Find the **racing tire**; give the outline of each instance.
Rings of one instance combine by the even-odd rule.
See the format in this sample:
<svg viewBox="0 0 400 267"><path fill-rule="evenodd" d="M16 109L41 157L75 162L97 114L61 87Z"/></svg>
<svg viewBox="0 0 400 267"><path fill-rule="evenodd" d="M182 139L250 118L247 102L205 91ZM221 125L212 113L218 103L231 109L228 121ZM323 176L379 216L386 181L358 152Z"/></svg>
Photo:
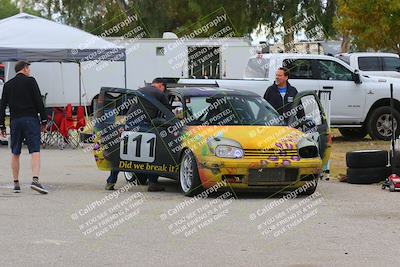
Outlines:
<svg viewBox="0 0 400 267"><path fill-rule="evenodd" d="M179 171L179 181L180 187L182 191L185 196L193 196L201 193L204 189L201 183L199 176L197 164L196 159L192 152L189 150L185 150L181 159Z"/></svg>
<svg viewBox="0 0 400 267"><path fill-rule="evenodd" d="M386 141L391 140L392 135L391 132L391 124L389 124L390 120L390 116L391 110L389 106L385 106L374 109L368 119L368 132L372 139L377 140L384 140ZM396 136L400 135L400 127L397 127L396 126L400 126L400 114L397 110L393 110L393 114L395 121L395 126Z"/></svg>
<svg viewBox="0 0 400 267"><path fill-rule="evenodd" d="M357 151L351 151L346 153L346 164L348 168L373 168L386 167L388 163L388 152L384 150L361 150Z"/></svg>
<svg viewBox="0 0 400 267"><path fill-rule="evenodd" d="M339 132L340 132L344 139L351 140L356 140L363 139L368 133L364 127L360 127L362 128L339 128Z"/></svg>
<svg viewBox="0 0 400 267"><path fill-rule="evenodd" d="M388 171L386 167L381 167L377 168L348 168L347 171L347 182L351 184L368 184L377 183L383 181L387 178L387 173Z"/></svg>
<svg viewBox="0 0 400 267"><path fill-rule="evenodd" d="M145 174L140 173L128 172L124 172L124 176L127 182L130 183L136 183L136 182L140 185L146 185L147 183L147 178Z"/></svg>

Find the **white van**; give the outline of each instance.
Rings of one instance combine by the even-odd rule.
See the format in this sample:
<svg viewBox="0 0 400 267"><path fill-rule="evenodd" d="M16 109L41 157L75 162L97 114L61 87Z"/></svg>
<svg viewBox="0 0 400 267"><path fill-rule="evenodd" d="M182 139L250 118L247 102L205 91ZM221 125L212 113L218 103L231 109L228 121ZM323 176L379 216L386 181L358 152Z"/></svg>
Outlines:
<svg viewBox="0 0 400 267"><path fill-rule="evenodd" d="M367 75L400 78L400 60L399 55L391 53L374 53L364 52L362 53L344 53L336 55L335 57L342 60L348 64L355 69L360 70L362 74Z"/></svg>

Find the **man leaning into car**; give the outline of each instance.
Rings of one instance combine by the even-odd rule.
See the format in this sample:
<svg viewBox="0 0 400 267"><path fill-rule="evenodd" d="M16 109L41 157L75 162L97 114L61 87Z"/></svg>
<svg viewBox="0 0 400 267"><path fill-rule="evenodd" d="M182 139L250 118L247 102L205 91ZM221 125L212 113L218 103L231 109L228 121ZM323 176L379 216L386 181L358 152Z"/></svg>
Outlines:
<svg viewBox="0 0 400 267"><path fill-rule="evenodd" d="M159 78L155 78L152 83L151 86L147 86L142 88L139 88L138 91L144 94L155 98L169 109L171 109L169 105L168 100L166 94L166 85L163 79ZM164 191L165 189L164 187L158 184L158 174L147 174L148 182L148 191L151 192ZM157 117L159 110L151 104L144 101L142 104L144 109L148 116L148 119L153 119ZM114 190L114 186L116 182L119 171L115 171L113 170L107 180L106 190ZM132 105L126 114L129 119L129 114L133 113L138 109L138 105ZM129 128L134 128L134 122L127 120L126 125L129 125Z"/></svg>

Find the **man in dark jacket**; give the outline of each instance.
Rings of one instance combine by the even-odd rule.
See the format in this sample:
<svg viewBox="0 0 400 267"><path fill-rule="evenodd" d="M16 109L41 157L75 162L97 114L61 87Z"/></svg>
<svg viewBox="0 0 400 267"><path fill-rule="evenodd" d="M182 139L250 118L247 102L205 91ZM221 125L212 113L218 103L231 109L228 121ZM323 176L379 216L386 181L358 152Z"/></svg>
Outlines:
<svg viewBox="0 0 400 267"><path fill-rule="evenodd" d="M20 192L19 177L20 155L23 141L25 138L31 158L33 180L31 184L32 189L43 194L48 193L39 182L40 160L40 134L41 130L40 123L45 124L47 119L39 87L36 81L33 77L29 77L30 73L29 63L24 61L18 61L15 66L16 76L4 85L0 106L0 123L1 135L6 136L5 117L5 109L9 105L10 113L11 147L12 155L11 163L14 182L14 192ZM40 122L37 114L40 113Z"/></svg>
<svg viewBox="0 0 400 267"><path fill-rule="evenodd" d="M150 103L146 101L142 101L140 105L132 105L127 113L128 118L126 122L127 128L126 130L129 130L141 123L150 123L150 119L151 120L157 117L159 110ZM146 86L137 90L144 94L151 96L155 98L169 109L171 109L169 105L168 100L166 94L166 85L163 79L159 78L155 78L150 86ZM159 191L163 191L166 189L158 184L158 175L154 174L147 174L148 182L148 191L153 192ZM107 180L106 190L114 190L114 186L116 182L119 171L112 171L110 175ZM130 114L134 114L137 109L142 109L146 115L144 121L136 122L136 117L131 117Z"/></svg>
<svg viewBox="0 0 400 267"><path fill-rule="evenodd" d="M264 95L264 99L268 101L281 116L286 112L290 111L292 107L292 103L294 99L298 92L296 88L290 85L288 81L289 72L287 68L281 67L276 71L275 83L267 89Z"/></svg>

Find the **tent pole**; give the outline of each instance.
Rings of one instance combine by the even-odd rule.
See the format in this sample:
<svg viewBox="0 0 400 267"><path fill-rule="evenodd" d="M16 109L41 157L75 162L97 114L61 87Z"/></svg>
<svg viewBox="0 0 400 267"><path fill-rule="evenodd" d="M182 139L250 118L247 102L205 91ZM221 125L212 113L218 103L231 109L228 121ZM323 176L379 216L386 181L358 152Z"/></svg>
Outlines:
<svg viewBox="0 0 400 267"><path fill-rule="evenodd" d="M81 106L81 64L79 61L78 65L79 63L79 106Z"/></svg>
<svg viewBox="0 0 400 267"><path fill-rule="evenodd" d="M126 59L125 57L124 64L124 76L125 88L127 88L127 70Z"/></svg>

